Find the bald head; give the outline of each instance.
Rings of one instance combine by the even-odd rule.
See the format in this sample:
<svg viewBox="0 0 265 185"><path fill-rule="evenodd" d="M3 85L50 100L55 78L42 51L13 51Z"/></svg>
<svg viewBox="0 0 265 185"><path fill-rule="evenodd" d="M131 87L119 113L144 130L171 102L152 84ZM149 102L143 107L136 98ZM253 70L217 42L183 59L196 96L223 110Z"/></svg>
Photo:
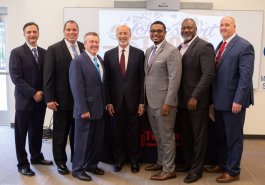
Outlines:
<svg viewBox="0 0 265 185"><path fill-rule="evenodd" d="M234 18L230 16L226 16L221 19L220 26L220 33L223 38L223 40L226 40L236 33L236 27Z"/></svg>

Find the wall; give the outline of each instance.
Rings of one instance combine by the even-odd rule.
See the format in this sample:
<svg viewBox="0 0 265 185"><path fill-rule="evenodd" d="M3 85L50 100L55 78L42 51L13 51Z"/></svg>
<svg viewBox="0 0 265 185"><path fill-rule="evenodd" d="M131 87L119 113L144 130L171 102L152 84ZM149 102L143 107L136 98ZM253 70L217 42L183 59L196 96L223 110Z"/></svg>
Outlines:
<svg viewBox="0 0 265 185"><path fill-rule="evenodd" d="M40 34L39 45L45 48L63 38L62 27L63 29L63 7L113 7L114 1L112 0L55 0L47 0L43 1L37 0L0 0L0 7L8 7L8 16L6 17L7 25L7 57L11 49L24 43L22 28L25 22L34 21L39 24L40 30ZM262 89L264 81L260 81L260 89L255 90L255 105L249 109L248 108L245 125L245 134L265 135L265 118L264 114L265 106L265 89ZM240 1L240 7L237 0L202 0L204 1L196 0L192 0L190 1L184 0L181 2L213 2L213 9L218 10L265 10L265 1L261 0L244 1ZM10 83L9 88L10 93L11 111L10 122L13 122L14 118L14 100L13 95L14 87L12 83ZM261 76L265 76L265 58L262 54L261 69L264 70L260 72ZM265 47L265 25L263 21L263 39L262 47ZM47 125L51 117L51 111L48 110L45 123ZM253 35L254 33L255 27L249 29L253 29ZM251 22L256 20L247 20ZM91 16L86 18L91 19Z"/></svg>

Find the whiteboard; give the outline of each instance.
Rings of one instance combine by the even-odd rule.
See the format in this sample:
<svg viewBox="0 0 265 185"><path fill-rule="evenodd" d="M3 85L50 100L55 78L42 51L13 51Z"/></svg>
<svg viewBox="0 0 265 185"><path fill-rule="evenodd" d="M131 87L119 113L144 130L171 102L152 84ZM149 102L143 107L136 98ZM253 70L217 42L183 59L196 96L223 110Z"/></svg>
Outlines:
<svg viewBox="0 0 265 185"><path fill-rule="evenodd" d="M83 36L88 32L93 31L99 33L100 39L100 55L103 57L106 51L117 46L118 45L115 34L117 26L123 24L130 26L132 32L131 45L139 48L144 51L153 44L149 37L149 28L151 23L157 20L163 21L166 25L167 29L167 40L177 47L182 41L180 33L181 24L182 20L188 17L195 19L198 29L198 36L212 43L216 47L222 39L219 30L219 26L221 18L228 15L232 16L235 18L238 35L244 38L254 45L255 53L255 58L253 80L254 89L257 89L259 84L259 70L262 53L262 40L263 18L263 11L231 11L209 10L192 10L170 11L151 11L144 9L130 9L98 8L64 8L64 22L68 20L75 20L79 26L79 40L83 42Z"/></svg>

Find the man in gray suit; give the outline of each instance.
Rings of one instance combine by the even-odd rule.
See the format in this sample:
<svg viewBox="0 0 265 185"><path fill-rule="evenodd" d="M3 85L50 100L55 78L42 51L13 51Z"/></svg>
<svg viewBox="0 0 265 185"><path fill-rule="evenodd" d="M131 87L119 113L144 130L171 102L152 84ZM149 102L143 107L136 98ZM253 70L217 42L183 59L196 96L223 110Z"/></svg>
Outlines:
<svg viewBox="0 0 265 185"><path fill-rule="evenodd" d="M182 67L181 64L181 56L179 52L175 47L165 40L166 31L166 27L162 21L156 21L150 25L150 37L154 44L153 46L147 49L145 61L145 90L147 101L147 111L149 119L157 144L158 158L156 163L145 168L148 171L156 171L161 170L158 174L151 176L151 180L165 180L176 177L174 158L175 160L175 134L174 129L176 113L178 90L180 84Z"/></svg>

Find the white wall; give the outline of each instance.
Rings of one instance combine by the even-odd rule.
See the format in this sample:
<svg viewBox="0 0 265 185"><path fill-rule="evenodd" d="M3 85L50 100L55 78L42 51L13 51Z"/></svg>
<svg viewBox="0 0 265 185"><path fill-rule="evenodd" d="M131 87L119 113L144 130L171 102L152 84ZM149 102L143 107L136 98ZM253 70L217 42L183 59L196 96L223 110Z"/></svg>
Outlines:
<svg viewBox="0 0 265 185"><path fill-rule="evenodd" d="M29 21L35 21L40 26L40 34L39 45L45 48L54 43L62 39L63 35L62 31L63 27L63 7L113 7L114 1L112 0L47 0L43 1L39 0L0 0L0 7L8 7L8 14L6 18L7 30L7 57L11 49L24 43L22 28L25 23ZM265 135L265 117L264 113L265 107L265 89L259 88L261 89L255 91L255 105L249 109L248 108L245 125L245 134ZM213 2L213 9L218 10L265 10L265 1L261 0L243 1L234 0L187 0L182 0L182 2ZM10 83L10 89L11 115L10 122L13 122L14 118L14 100L13 95L14 87L12 83ZM261 54L262 57L261 66L260 76L265 76L265 57ZM263 21L263 39L262 47L265 47L265 25ZM51 111L48 110L45 123L47 125L51 117ZM255 34L255 28L248 28L253 30L253 34ZM264 86L261 83L265 83L260 81L260 87ZM86 19L92 19L94 18L88 17ZM254 20L245 20L248 21L256 21Z"/></svg>

